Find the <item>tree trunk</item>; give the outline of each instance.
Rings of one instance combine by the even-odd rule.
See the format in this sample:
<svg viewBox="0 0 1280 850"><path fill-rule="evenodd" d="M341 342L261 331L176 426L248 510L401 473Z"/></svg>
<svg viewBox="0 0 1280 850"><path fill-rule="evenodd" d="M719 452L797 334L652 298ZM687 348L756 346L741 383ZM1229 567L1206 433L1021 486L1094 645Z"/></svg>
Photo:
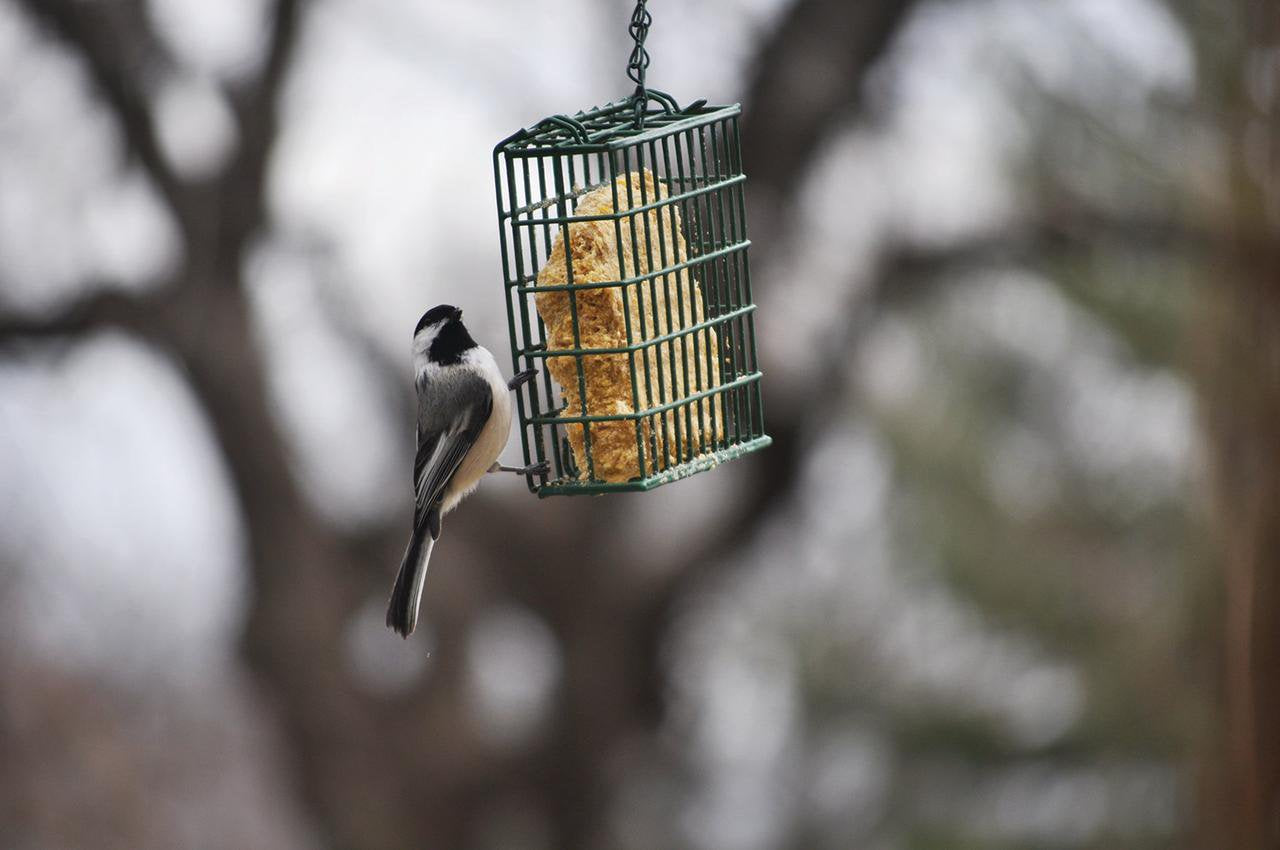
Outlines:
<svg viewBox="0 0 1280 850"><path fill-rule="evenodd" d="M1216 513L1222 541L1226 611L1225 680L1227 699L1227 756L1230 779L1227 795L1238 811L1224 814L1235 832L1235 845L1243 850L1280 847L1280 268L1252 268L1211 295L1215 303L1214 330L1216 362L1205 390L1216 473Z"/></svg>
<svg viewBox="0 0 1280 850"><path fill-rule="evenodd" d="M1202 375L1202 396L1212 449L1216 524L1221 543L1225 598L1224 669L1226 724L1224 737L1226 779L1221 790L1221 827L1239 850L1280 849L1280 134L1280 88L1271 85L1269 104L1252 91L1234 60L1222 77L1233 195L1231 243L1222 252L1224 260L1206 291L1207 368ZM1280 28L1280 15L1270 2L1254 2L1243 7L1241 34L1243 58L1266 56Z"/></svg>

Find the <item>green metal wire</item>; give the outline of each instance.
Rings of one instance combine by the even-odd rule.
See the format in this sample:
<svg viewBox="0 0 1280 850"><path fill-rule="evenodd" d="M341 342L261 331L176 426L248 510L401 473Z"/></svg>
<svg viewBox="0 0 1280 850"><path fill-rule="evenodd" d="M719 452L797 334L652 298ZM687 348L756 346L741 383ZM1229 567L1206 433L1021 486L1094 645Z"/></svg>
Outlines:
<svg viewBox="0 0 1280 850"><path fill-rule="evenodd" d="M771 444L771 438L763 435L748 442L732 445L725 449L699 456L687 462L670 467L655 475L625 482L598 482L585 487L580 482L552 481L536 490L537 495L542 498L558 495L596 495L621 492L645 492L714 468L726 462L765 448Z"/></svg>
<svg viewBox="0 0 1280 850"><path fill-rule="evenodd" d="M692 475L766 446L755 343L755 312L750 291L738 106L709 106L702 99L682 108L669 95L645 87L649 57L644 45L652 19L643 0L638 0L629 28L634 44L627 70L637 89L627 98L570 115L554 115L509 136L494 148L494 175L513 369L537 369L537 378L517 392L517 412L525 464L549 462L547 473L527 476L528 487L540 496L643 491ZM575 282L570 250L564 250L565 284L540 285L537 278L558 239L568 246L571 225L609 221L619 264L616 281ZM588 291L617 288L624 316L625 345L584 348L578 298ZM625 355L631 394L631 412L613 413L589 409L585 364L590 358ZM639 475L627 482L606 482L597 475L593 430L613 421L634 429ZM534 304L540 293L566 293L573 336L570 348L549 348L546 328ZM614 212L592 215L576 213L579 198L609 185ZM548 368L552 358L572 358L577 378L570 387L557 386ZM568 427L582 428L585 469L579 467L568 440ZM652 173L656 191L630 174ZM701 297L703 315L688 297Z"/></svg>

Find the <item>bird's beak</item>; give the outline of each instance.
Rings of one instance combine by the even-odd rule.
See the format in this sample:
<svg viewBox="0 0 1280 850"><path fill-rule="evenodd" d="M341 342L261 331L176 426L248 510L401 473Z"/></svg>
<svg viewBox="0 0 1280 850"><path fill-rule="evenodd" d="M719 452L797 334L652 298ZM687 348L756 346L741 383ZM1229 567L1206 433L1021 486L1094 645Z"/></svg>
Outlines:
<svg viewBox="0 0 1280 850"><path fill-rule="evenodd" d="M463 314L463 310L455 308L453 312L452 319L455 321L461 321Z"/></svg>

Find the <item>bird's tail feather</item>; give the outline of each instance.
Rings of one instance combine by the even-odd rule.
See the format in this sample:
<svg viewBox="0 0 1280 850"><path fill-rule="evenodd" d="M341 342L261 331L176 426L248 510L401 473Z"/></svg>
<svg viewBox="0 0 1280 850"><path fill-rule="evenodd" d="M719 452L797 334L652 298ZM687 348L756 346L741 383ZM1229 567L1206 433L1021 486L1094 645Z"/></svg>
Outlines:
<svg viewBox="0 0 1280 850"><path fill-rule="evenodd" d="M429 560L438 531L438 525L431 529L424 527L416 528L407 548L393 587L386 616L386 625L406 639L415 629Z"/></svg>

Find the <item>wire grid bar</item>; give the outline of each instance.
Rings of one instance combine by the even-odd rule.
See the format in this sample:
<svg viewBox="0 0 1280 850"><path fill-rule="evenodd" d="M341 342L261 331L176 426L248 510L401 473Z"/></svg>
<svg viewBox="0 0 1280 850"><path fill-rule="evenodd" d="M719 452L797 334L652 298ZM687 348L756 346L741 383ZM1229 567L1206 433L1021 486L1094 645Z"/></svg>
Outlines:
<svg viewBox="0 0 1280 850"><path fill-rule="evenodd" d="M541 496L650 490L767 446L771 439L764 432L745 223L745 183L740 152L738 107L697 104L679 112L650 106L644 130L636 130L631 99L576 114L570 122L561 116L515 134L494 148L494 171L513 370L536 369L537 377L516 393L524 463L549 463L548 473L526 477L531 490ZM591 224L611 237L616 254L615 279L576 281L570 241L575 230ZM625 326L625 344L589 345L583 343L583 298L616 289ZM625 360L631 409L614 412L591 409L586 373L609 357ZM604 479L592 446L622 426L634 432L636 466L630 480ZM553 346L538 307L538 297L567 298L573 343ZM538 277L558 248L564 283L541 284ZM572 377L562 386L550 372L553 360L573 362ZM603 213L577 209L586 197L611 199L612 207ZM570 445L569 426L579 444L577 456Z"/></svg>

